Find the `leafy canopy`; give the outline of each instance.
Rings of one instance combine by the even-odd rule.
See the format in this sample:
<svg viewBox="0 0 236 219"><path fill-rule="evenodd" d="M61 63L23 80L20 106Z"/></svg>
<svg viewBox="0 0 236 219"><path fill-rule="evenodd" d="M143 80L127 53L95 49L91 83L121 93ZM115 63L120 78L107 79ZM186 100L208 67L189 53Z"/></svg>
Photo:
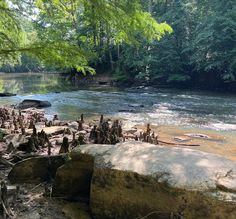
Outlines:
<svg viewBox="0 0 236 219"><path fill-rule="evenodd" d="M125 42L129 44L138 44L139 35L144 36L148 41L155 40L159 40L167 32L172 32L171 27L165 23L159 23L147 12L143 11L142 7L139 0L75 0L26 0L22 1L14 0L2 0L0 4L0 64L11 62L19 57L19 53L23 52L30 55L35 55L46 63L55 65L64 68L74 68L84 73L89 72L94 74L94 70L88 66L89 61L96 58L95 46L98 41L109 44ZM25 28L25 23L29 24Z"/></svg>

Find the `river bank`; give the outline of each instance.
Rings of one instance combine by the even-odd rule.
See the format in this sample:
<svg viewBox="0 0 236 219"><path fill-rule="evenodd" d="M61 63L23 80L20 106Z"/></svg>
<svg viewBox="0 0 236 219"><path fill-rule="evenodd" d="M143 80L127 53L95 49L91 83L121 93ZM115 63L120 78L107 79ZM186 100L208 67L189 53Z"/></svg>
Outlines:
<svg viewBox="0 0 236 219"><path fill-rule="evenodd" d="M206 82L205 84L201 83L197 84L191 81L181 82L168 82L170 83L159 81L150 81L140 80L133 78L129 78L121 80L111 73L98 73L95 75L87 75L85 76L81 74L76 73L72 74L68 73L68 76L64 75L71 81L74 86L79 87L84 87L91 86L89 87L103 86L118 87L116 88L125 89L129 88L136 89L147 89L176 89L183 90L200 91L204 92L205 91L216 93L229 93L236 94L236 82L229 82L231 83L226 82L219 85L215 87L208 87Z"/></svg>
<svg viewBox="0 0 236 219"><path fill-rule="evenodd" d="M98 118L101 113L111 118L121 118L126 124L143 126L149 122L162 136L162 130L164 130L162 138L166 138L167 141L173 141L174 136L181 136L187 133L200 133L215 137L219 141L212 141L212 139L194 139L194 143L203 145L202 150L207 152L218 153L230 159L234 159L236 144L235 146L236 116L236 98L234 95L210 93L191 91L186 91L162 89L152 89L143 87L139 89L131 89L121 90L107 86L102 86L77 90L72 90L67 86L58 88L58 85L53 88L56 92L38 93L38 89L34 90L34 84L37 83L37 87L47 87L52 81L57 80L51 84L53 85L57 84L58 78L54 75L47 78L47 75L37 74L36 79L34 74L19 76L22 74L17 74L16 83L28 85L21 88L23 94L11 97L4 97L0 98L0 105L7 105L16 104L25 99L38 99L51 102L52 107L45 109L45 114L48 119L52 119L52 115L57 114L62 120L74 120L81 114L85 112L86 119ZM7 74L7 79L2 81L6 87L15 76ZM34 83L27 83L33 78ZM24 82L24 78L29 78L25 81Z"/></svg>
<svg viewBox="0 0 236 219"><path fill-rule="evenodd" d="M147 165L153 157L155 149L164 159L164 149L168 158L172 153L172 157L167 163L177 165L178 162L182 162L183 158L177 158L187 153L196 154L199 162L207 158L214 168L208 172L212 174L213 183L215 175L212 171L215 168L223 176L231 170L230 175L234 174L234 170L230 168L230 165L236 165L228 161L221 157L215 157L213 162L210 154L198 155L193 151L186 149L179 143L174 146L166 145L162 143L160 147L145 143L135 141L136 136L142 131L144 134L146 127L130 127L130 123L128 124L123 123L122 135L119 141L123 141L126 137L126 143L118 145L95 145L92 143L105 143L107 138L96 139L90 139L91 133L94 128L94 124L98 124L101 129L105 128L105 124L112 124L110 119L106 122L108 117L100 118L100 121L94 119L90 121L82 122L85 118L81 117L78 121L61 121L57 118L50 122L46 119L42 110L31 109L18 111L9 108L1 109L1 117L6 119L2 123L2 133L4 133L1 144L2 164L1 179L6 180L10 176L9 180L20 185L20 192L14 207L10 203L13 219L16 214L21 218L33 216L35 218L53 218L53 214L58 214L58 218L78 218L78 216L89 218L92 210L92 215L96 214L96 218L130 218L131 215L135 218L138 212L143 215L151 213L151 209L143 205L152 197L148 195L151 188L161 187L156 192L158 197L162 197L161 201L153 200L156 204L151 208L159 211L163 218L168 218L171 214L175 215L179 214L188 218L199 218L199 215L209 218L219 215L214 209L221 209L220 216L229 215L235 215L231 208L231 204L224 203L195 192L185 191L185 183L182 189L169 187L169 182L166 186L166 177L164 182L159 182L145 176L150 174L151 168L146 167L143 169L142 165ZM78 203L74 204L62 200L54 199L48 199L45 193L47 186L56 186L60 182L60 178L55 178L53 183L38 180L46 170L35 163L42 158L41 165L45 165L43 161L45 155L54 156L66 149L63 145L66 137L69 143L67 149L73 165L73 158L76 165L69 168L76 168L78 161L83 163L83 160L80 161L81 151L88 153L95 153L94 179L92 181L91 188L90 205ZM121 202L113 203L114 207L109 217L103 209L105 207L100 205L104 200L108 208L112 207L110 202L106 199L107 195L116 195L117 189L122 190L122 196L126 201L120 206ZM101 172L100 168L110 168L114 165L117 165L112 168L119 169L123 159L126 160L121 170L132 170L140 173L140 168L148 172L142 176L141 174L138 179L134 173L118 172L111 172L108 170ZM199 199L205 199L204 209L211 204L211 208L203 212L196 212L197 204ZM146 197L142 193L142 203L135 202L139 185L145 190ZM151 130L147 129L145 133L150 132L149 140L146 137L139 140L149 141L153 138L151 133L157 128L154 126L150 126ZM164 138L164 127L161 132L158 128L158 140L170 141L170 138ZM112 173L112 178L118 183L119 187L109 181L103 179L102 185L99 177L105 176L109 180ZM194 163L189 162L185 158L186 164L193 166L191 171L197 173L202 170L194 170L194 168L200 168ZM77 181L73 182L73 178L70 171L63 176L70 179L70 183L78 183ZM128 207L131 203L137 207L141 207L142 211L133 210ZM136 151L143 151L140 155L148 157L142 159L136 155L131 154ZM180 172L176 171L174 179L183 183L183 177L178 179ZM175 203L170 209L166 208L166 202L171 200ZM125 152L109 152L109 148L113 150L124 148ZM33 130L25 127L32 126L32 119L38 131ZM187 203L184 207L182 201L176 201L184 196L188 204ZM128 177L128 183L132 185L126 192L126 184L124 181ZM182 150L178 156L173 154L177 147ZM205 172L208 167L203 164L204 173L201 177L206 180ZM215 163L226 169L221 173L222 170L214 167ZM129 162L133 162L134 158L136 169L131 168ZM65 194L70 193L70 189L77 188L69 185ZM225 194L216 195L224 199L230 197ZM217 136L208 136L217 141L222 140ZM16 118L13 128L11 126L12 116ZM42 205L44 201L50 206L50 210ZM79 169L75 172L82 174L84 169ZM57 197L61 194L64 190L58 190ZM76 148L75 141L82 146ZM98 152L100 149L107 151L106 153ZM106 158L107 153L114 158ZM104 189L104 185L109 186L108 190ZM193 137L190 144L195 143ZM160 162L161 166L165 166L164 162ZM190 176L184 180L192 180ZM123 216L127 211L129 216ZM145 186L141 183L145 179ZM150 148L152 153L147 154ZM222 187L224 192L229 191ZM24 159L29 156L34 158ZM159 178L163 175L160 171ZM113 130L116 127L113 122ZM69 151L75 146L75 150ZM144 162L140 167L140 161ZM184 167L184 163L178 164ZM120 133L117 128L116 134ZM67 162L63 165L70 165ZM115 159L119 162L115 164ZM193 189L198 188L193 185ZM101 201L101 197L106 198ZM153 214L153 219L157 216ZM131 199L127 200L128 195ZM118 160L114 157L120 157ZM37 180L36 184L32 183ZM108 193L113 190L112 194ZM129 152L130 148L133 152ZM25 167L24 163L28 163ZM86 168L90 165L86 164ZM201 187L205 187L200 183ZM217 191L212 188L215 193Z"/></svg>
<svg viewBox="0 0 236 219"><path fill-rule="evenodd" d="M232 215L232 219L235 214L230 203L226 203L204 196L200 193L183 189L187 186L184 183L182 189L168 186L172 179L168 184L165 177L164 182L159 182L163 174L159 171L157 181L145 175L150 175L154 166L148 163L155 157L157 158L159 153L163 159L165 155L172 159L166 160L168 164L180 165L184 168L183 158L177 157L184 155L186 164L192 166L190 172L199 173L204 180L200 184L202 189L204 181L212 181L214 186L214 181L216 176L213 171L219 171L218 175L223 176L230 171L230 177L235 172L230 166L235 164L222 158L205 153L202 155L193 152L201 146L196 146L189 150L177 143L176 145L161 144L161 146L144 143L135 141L136 136L142 131L144 133L150 132L150 138L144 141L151 141L152 132L158 133L158 140L169 141L169 137L164 137L165 128L150 126L151 131L142 126L129 126L132 124L123 122L122 129L122 135L119 141L123 141L126 137L126 142L119 145L113 145L105 144L95 145L92 143L105 143L107 138L91 141L90 137L96 123L101 129L105 128L105 124L111 124L111 118L107 122L107 117L103 117L104 121L92 119L88 121L83 117L76 121L62 121L57 118L50 122L46 119L42 110L31 109L18 111L9 108L1 109L1 117L5 119L1 129L4 134L1 144L2 166L1 178L7 181L7 174L11 182L20 184L20 191L18 195L18 200L12 205L9 198L9 202L13 213L12 218L18 215L17 218L53 218L53 214L57 214L59 218L78 218L78 214L82 218L90 218L92 213L97 218L136 218L137 214L144 215L151 213L155 210L164 218L169 218L171 214L189 218L199 218L199 216L213 218L217 215L222 217ZM90 204L73 203L56 198L48 198L45 194L47 188L58 184L61 180L57 177L53 180L53 184L44 180L38 182L38 180L46 170L36 164L42 157L41 165L45 165L43 162L45 155L49 154L49 157L57 156L60 151L66 152L63 143L66 137L69 143L67 149L72 160L73 166L64 168L69 168L69 172L65 172L64 179L70 179L71 187L67 180L67 193L63 193L65 187L61 190L57 190L57 197L61 194L78 194L73 192L74 184L79 182L73 180L70 168L78 168L85 162L81 158L81 151L94 154L95 160L94 173L91 188ZM208 169L212 176L207 180L205 174L209 165L201 164L204 175L196 164L206 159L212 164L213 169ZM145 174L138 176L131 172L121 172L105 170L100 170L101 167L120 169L122 162L126 165L122 167L122 170L132 170L136 172ZM149 193L153 193L153 189L158 187L156 193L157 197L162 197L161 202L156 199L149 203L155 203L151 208L143 204L149 202L151 197ZM106 197L116 196L118 191L122 191L122 203L114 198L114 204L110 203ZM183 177L178 178L182 173L172 168L171 169L176 176L173 179L180 183L184 182ZM199 199L204 200L204 209L208 208L208 211L197 211ZM225 191L229 191L224 187L223 193L217 194L218 198L229 199L229 197ZM193 163L189 161L186 153L191 153L190 158L194 154L199 161ZM113 208L109 217L101 203L103 202L107 203L105 208ZM219 136L209 135L213 141L223 141ZM33 119L37 132L27 127L32 125ZM199 141L194 136L188 144L192 144ZM11 128L12 115L17 123ZM165 207L170 200L173 204L171 208ZM125 181L128 177L129 190L127 190ZM188 182L192 180L190 175L184 179ZM79 169L75 172L82 174L84 170ZM214 209L221 209L221 213L214 212ZM175 156L177 146L180 154ZM217 190L211 187L210 191L215 193ZM82 146L76 148L75 141ZM163 167L167 164L161 161L160 165ZM208 141L210 139L199 139L202 142ZM141 152L141 156L148 156L140 158L137 152ZM43 203L49 203L46 210ZM142 198L142 202L133 201ZM109 181L111 174L114 181ZM115 150L123 150L124 147L124 152L119 152ZM183 196L186 203L183 206ZM131 203L135 210L129 207ZM192 184L194 190L198 189ZM32 140L35 144L32 148ZM147 153L151 148L151 154ZM217 164L221 169L213 165ZM116 134L120 133L117 128ZM158 171L158 164L157 167L154 171ZM100 151L105 149L106 153ZM154 151L158 152L156 157ZM103 176L107 179L104 182ZM25 159L29 156L33 158ZM162 169L163 173L168 173ZM142 188L142 193L140 190L140 185ZM154 213L153 218L157 217ZM204 148L206 145L200 145ZM213 162L212 158L217 160ZM70 165L66 162L64 165ZM77 162L83 162L78 165ZM137 209L143 209L139 212ZM28 163L25 167L24 163ZM86 168L90 165L86 164ZM143 194L144 189L146 195ZM138 198L138 194L142 195ZM208 205L212 205L210 209ZM73 147L75 148L70 152Z"/></svg>
<svg viewBox="0 0 236 219"><path fill-rule="evenodd" d="M149 193L151 188L158 186L165 187L165 190L158 190L157 195L163 196L162 204L153 200L157 205L151 207L161 210L165 218L172 213L174 215L182 213L192 215L187 218L198 218L199 213L196 213L197 201L202 194L183 190L187 185L183 184L182 190L175 190L172 183L173 179L167 184L166 177L164 182L155 182L145 176L151 174L153 170L160 177L164 171L166 175L166 170L162 169L158 171L154 166L149 164L152 158L156 159L156 165L158 159L172 156L172 157L167 163L160 161L160 166L172 165L172 160L175 168L170 168L169 173L172 179L172 171L177 167L186 168L186 170L199 175L198 176L192 175L193 179L189 176L185 175L186 183L194 179L202 179L199 185L203 186L204 181L213 183L208 184L206 188L211 185L207 190L216 192L215 182L218 176L221 183L217 188L221 190L234 193L233 184L229 184L229 180L233 181L232 177L236 168L236 162L228 160L222 157L202 152L198 153L198 148L202 151L210 141L222 142L221 136L210 135L211 133L192 136L185 135L173 129L165 136L165 128L161 127L149 126L149 128L142 126L129 126L132 124L123 122L121 133L120 130L119 121L114 123L107 116L99 119L86 120L82 115L78 121L63 121L54 116L54 120L50 122L44 115L43 111L34 109L22 110L21 112L9 108L1 109L1 117L5 118L1 126L4 133L3 140L1 143L2 165L8 168L1 172L2 179L6 179L11 166L14 165L10 173L10 181L18 182L27 195L26 198L21 190L21 204L17 202L17 208L13 210L23 217L28 219L33 210L23 210L26 203L34 208L34 215L40 218L44 207L43 200L50 204L51 207L56 209L47 212L50 218L53 213L60 211L58 218L63 218L63 214L57 207L71 204L62 201L58 202L48 202L46 197L42 197L46 185L51 185L43 181L36 181L41 184L27 187L20 184L23 182L32 184L33 180L40 178L45 171L41 166L32 164L45 156L58 156L58 153L68 152L72 160L72 164L66 163L63 165L72 165L74 158L75 165L78 161L83 163L84 158L80 161L81 151L95 155L94 177L98 180L92 180L91 208L93 214L100 215L98 218L104 218L101 212L106 212L100 204L103 200L98 197L107 197L100 195L108 192L100 183L101 172L100 168L112 168L124 170L134 171L144 175L137 181L137 176L133 173L122 173L105 171L103 174L109 178L111 173L113 179L117 175L117 180L123 180L128 177L131 190L138 194L138 188L142 180L147 180L147 193ZM221 207L223 215L235 215L231 208L231 205L226 205L220 202L212 200L205 197L206 205L211 203L212 207L206 212L201 212L205 217L209 218L218 213L213 213L214 209ZM132 209L127 208L128 203L120 205L119 212L114 207L112 215L120 214L120 218L124 218L124 212L133 212L127 215L137 215ZM184 183L181 169L174 171L174 178L179 184ZM183 212L179 209L182 202L175 201L184 195L188 203ZM176 203L175 207L171 209L164 209L165 202L170 199ZM181 146L183 142L178 143L173 142L173 138L177 136L179 141L184 136L190 140L184 143L189 145ZM117 188L112 184L111 190L124 189L127 185L122 183L117 185L122 186ZM226 194L216 195L224 199L230 197ZM144 215L149 213L150 209L148 208L140 213ZM109 187L111 186L110 182L103 179L103 183ZM24 163L28 162L32 163L26 166L31 169L24 169ZM53 184L54 187L56 182L60 182L60 178L55 178ZM143 208L143 204L136 202L132 203ZM135 141L138 140L156 143L151 144ZM193 156L196 156L194 162L187 160ZM77 183L72 180L72 175L64 175L70 178L70 182ZM68 186L66 195L70 190L75 186ZM127 194L122 193L122 197L126 197L129 193L127 190ZM203 143L206 145L196 146L196 143ZM34 121L35 127L28 128L32 125L32 120ZM148 194L142 198L149 200ZM168 193L164 192L166 189L173 192ZM182 154L187 157L185 159L181 158ZM25 159L29 155L34 158ZM80 173L83 170L78 169L76 172ZM69 151L75 146L75 151ZM94 128L96 124L100 130ZM175 143L175 145L170 145L167 143ZM168 188L170 182L173 186ZM113 140L115 145L110 145ZM213 168L216 163L218 168ZM69 214L74 211L69 209ZM198 189L191 183L194 189ZM35 197L29 199L29 195ZM66 138L68 143L64 144ZM81 145L76 149L77 144ZM189 146L192 149L185 149ZM91 209L86 212L88 218L88 213ZM70 167L65 166L65 170ZM157 153L153 158L154 152ZM193 142L195 146L191 147ZM207 162L211 163L210 167ZM142 153L139 155L134 153ZM162 156L158 158L158 154ZM74 164L71 168L75 168ZM117 195L115 191L113 195ZM91 134L95 131L96 134ZM166 140L167 144L163 143ZM116 135L109 135L112 133ZM20 157L21 161L18 163ZM171 136L172 140L168 137ZM142 132L142 138L140 132Z"/></svg>

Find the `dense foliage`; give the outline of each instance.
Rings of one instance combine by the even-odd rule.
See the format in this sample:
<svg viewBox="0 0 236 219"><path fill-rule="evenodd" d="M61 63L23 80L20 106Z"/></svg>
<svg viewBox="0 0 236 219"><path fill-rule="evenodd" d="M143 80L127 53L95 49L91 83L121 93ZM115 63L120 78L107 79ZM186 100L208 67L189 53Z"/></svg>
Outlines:
<svg viewBox="0 0 236 219"><path fill-rule="evenodd" d="M73 68L83 73L89 72L94 74L94 70L88 65L92 60L96 60L99 56L96 49L97 45L109 47L111 43L122 42L130 44L138 43L137 35L140 34L148 40L159 39L167 32L171 31L170 27L164 23L159 24L150 14L142 10L141 5L138 0L131 1L125 0L115 1L117 0L56 0L26 0L22 1L14 0L3 0L0 7L1 21L0 26L3 36L0 40L0 49L1 63L6 63L1 60L6 60L11 64L13 59L17 60L16 54L23 53L29 56L34 55L45 64L52 65L65 69ZM20 36L20 32L25 35L24 40Z"/></svg>
<svg viewBox="0 0 236 219"><path fill-rule="evenodd" d="M123 83L148 84L165 84L177 86L185 86L211 88L224 88L235 86L236 82L236 2L232 0L122 0L49 0L27 0L21 1L15 0L7 1L3 0L0 6L0 63L6 63L15 64L22 53L22 64L15 66L15 70L41 70L45 68L58 70L71 69L84 73L89 72L94 73L94 68L99 72L110 72L115 79ZM11 70L8 64L3 70ZM32 58L32 54L37 57Z"/></svg>
<svg viewBox="0 0 236 219"><path fill-rule="evenodd" d="M142 44L139 48L132 46L123 46L120 57L117 61L117 68L114 76L119 79L128 80L135 77L138 80L153 84L159 83L164 84L169 84L210 88L226 87L228 82L235 82L236 78L236 2L232 0L166 0L164 1L158 0L143 1L143 5L146 6L155 18L160 21L167 21L172 27L174 31L171 35L168 35L158 42L154 41L150 43L144 40Z"/></svg>

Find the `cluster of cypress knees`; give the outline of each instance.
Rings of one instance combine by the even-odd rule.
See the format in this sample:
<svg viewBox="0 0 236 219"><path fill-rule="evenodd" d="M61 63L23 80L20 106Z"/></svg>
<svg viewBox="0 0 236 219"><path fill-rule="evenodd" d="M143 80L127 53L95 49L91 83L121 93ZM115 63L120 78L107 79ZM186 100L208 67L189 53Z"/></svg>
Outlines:
<svg viewBox="0 0 236 219"><path fill-rule="evenodd" d="M32 129L32 134L27 137L27 141L19 146L17 149L22 151L31 152L35 152L42 148L47 148L48 155L51 155L51 149L53 146L50 140L50 136L46 134L42 127L40 132L37 131L35 124L39 122L44 123L45 127L50 127L56 124L68 125L66 122L58 123L55 121L59 121L58 116L54 115L52 122L47 120L44 115L41 111L37 111L32 113L22 113L22 111L9 108L0 108L0 128L5 129L11 130L11 133L21 133L22 135L26 135L26 130ZM77 120L78 126L78 130L72 132L69 128L65 128L63 135L64 135L59 152L60 153L67 153L71 149L79 145L90 143L99 144L115 144L122 141L125 141L127 136L124 135L122 131L122 125L121 121L117 120L112 122L112 124L110 120L105 120L103 115L101 115L99 123L96 125L91 126L88 136L82 133L76 138L76 131L83 131L85 122L83 113L81 114L80 119ZM131 136L134 140L158 144L158 136L153 132L151 132L150 124L148 124L145 132L141 132L137 135ZM10 142L7 148L7 152L9 153L16 149L12 142ZM73 137L71 143L66 135L72 135Z"/></svg>

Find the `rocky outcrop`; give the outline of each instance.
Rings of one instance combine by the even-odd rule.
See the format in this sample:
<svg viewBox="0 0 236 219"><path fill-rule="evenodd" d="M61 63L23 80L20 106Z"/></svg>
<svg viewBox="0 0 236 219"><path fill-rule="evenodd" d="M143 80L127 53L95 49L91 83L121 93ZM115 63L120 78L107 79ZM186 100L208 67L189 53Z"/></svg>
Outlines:
<svg viewBox="0 0 236 219"><path fill-rule="evenodd" d="M68 158L68 156L66 155L59 155L55 156L44 156L29 158L15 164L9 174L8 177L11 183L37 183L44 182L50 180L50 178L54 177L56 172L58 168L64 164Z"/></svg>
<svg viewBox="0 0 236 219"><path fill-rule="evenodd" d="M88 201L90 196L90 184L93 172L94 164L94 158L91 156L86 154L82 154L73 152L70 155L71 159L57 170L53 186L52 195L52 196L56 196L63 197L67 199L80 200L84 201Z"/></svg>
<svg viewBox="0 0 236 219"><path fill-rule="evenodd" d="M24 100L20 103L18 104L17 108L21 109L34 108L41 108L50 107L51 105L51 103L47 101L37 100L30 99L26 99Z"/></svg>
<svg viewBox="0 0 236 219"><path fill-rule="evenodd" d="M188 191L184 189L179 189L168 185L167 181L163 182L162 178L166 174L157 174L153 176L149 176L145 170L151 169L150 166L143 166L141 158L137 155L139 161L135 161L131 151L137 151L133 144L129 142L131 150L121 144L118 145L121 150L117 151L116 145L87 145L87 151L95 156L95 163L93 156L80 153L85 150L86 145L75 148L69 155L69 160L65 154L58 156L30 158L15 165L9 175L10 181L15 183L32 182L39 183L47 180L50 172L53 178L52 196L63 198L74 201L77 200L89 203L90 209L84 209L76 204L63 209L66 215L70 215L71 218L90 218L91 211L93 218L100 219L119 219L142 218L147 217L151 219L188 218L227 218L233 218L236 213L235 206L226 204L217 200L204 196L201 192ZM124 162L126 163L126 167L135 170L142 168L144 175L129 171L110 169L113 168L121 168ZM146 154L141 150L142 160L149 160L156 156L154 148L151 148L153 157L150 155L145 159ZM225 175L219 176L219 185L227 185L222 181L228 176L233 177L232 171ZM64 163L55 165L54 159L63 159ZM150 148L148 144L139 142L149 151ZM163 152L159 151L160 156L164 156ZM113 166L108 167L109 161ZM199 162L195 165L202 165ZM138 151L140 147L136 145ZM96 162L99 158L99 163ZM151 163L154 168L154 163ZM174 163L178 166L180 164Z"/></svg>
<svg viewBox="0 0 236 219"><path fill-rule="evenodd" d="M109 165L116 169L132 171L141 174L146 175L161 176L158 181L163 181L174 187L180 188L206 191L210 189L217 189L219 184L231 190L235 190L236 180L236 162L227 159L221 156L195 150L185 148L160 146L136 141L117 143L116 145L81 145L80 150L84 153L88 153L96 157L103 158L105 164L111 163Z"/></svg>

